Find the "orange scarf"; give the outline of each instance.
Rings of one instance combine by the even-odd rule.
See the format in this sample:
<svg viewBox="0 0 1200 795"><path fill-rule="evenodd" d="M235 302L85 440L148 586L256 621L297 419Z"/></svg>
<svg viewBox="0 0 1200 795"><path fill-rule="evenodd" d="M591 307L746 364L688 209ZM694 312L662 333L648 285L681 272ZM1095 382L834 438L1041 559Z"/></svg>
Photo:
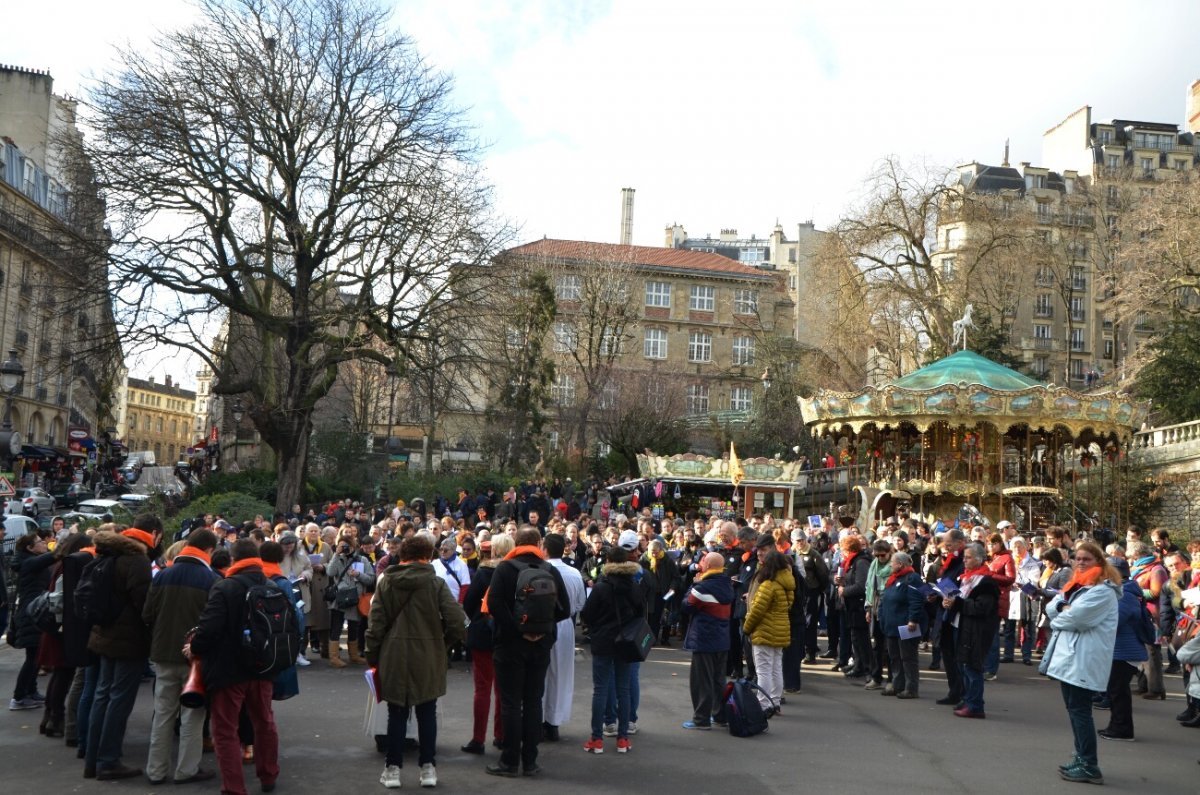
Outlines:
<svg viewBox="0 0 1200 795"><path fill-rule="evenodd" d="M260 557L251 557L233 563L225 572L226 577L232 577L241 572L253 568L262 571L264 564Z"/></svg>
<svg viewBox="0 0 1200 795"><path fill-rule="evenodd" d="M1094 566L1086 569L1081 572L1078 568L1074 570L1071 577L1065 585L1062 591L1063 599L1069 599L1075 589L1094 586L1104 579L1104 569L1100 566Z"/></svg>
<svg viewBox="0 0 1200 795"><path fill-rule="evenodd" d="M190 545L185 547L177 554L180 556L188 556L202 561L207 565L211 565L211 553Z"/></svg>
<svg viewBox="0 0 1200 795"><path fill-rule="evenodd" d="M136 528L129 528L121 532L121 535L140 542L146 546L148 550L154 549L155 545L153 535L147 531Z"/></svg>
<svg viewBox="0 0 1200 795"><path fill-rule="evenodd" d="M89 547L85 547L77 551L83 552L90 555L94 557L98 554L94 546Z"/></svg>
<svg viewBox="0 0 1200 795"><path fill-rule="evenodd" d="M524 554L533 554L545 561L547 556L539 547L531 545L516 546L510 553L505 556L504 560L509 560Z"/></svg>
<svg viewBox="0 0 1200 795"><path fill-rule="evenodd" d="M269 578L280 577L284 577L279 564L266 562L262 562L262 570L265 577Z"/></svg>

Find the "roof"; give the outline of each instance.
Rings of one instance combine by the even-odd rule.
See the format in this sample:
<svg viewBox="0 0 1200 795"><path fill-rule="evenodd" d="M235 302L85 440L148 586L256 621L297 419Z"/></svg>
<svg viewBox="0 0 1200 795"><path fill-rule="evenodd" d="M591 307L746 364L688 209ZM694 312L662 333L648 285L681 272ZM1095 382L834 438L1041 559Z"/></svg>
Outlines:
<svg viewBox="0 0 1200 795"><path fill-rule="evenodd" d="M582 262L607 262L626 263L633 267L709 273L728 277L772 281L777 278L777 273L752 267L715 253L668 248L543 238L508 250L508 254Z"/></svg>
<svg viewBox="0 0 1200 795"><path fill-rule="evenodd" d="M1012 190L1023 192L1025 187L1025 180L1017 169L1005 166L992 166L982 165L970 185L970 189L981 192L997 192L1001 190Z"/></svg>
<svg viewBox="0 0 1200 795"><path fill-rule="evenodd" d="M128 377L127 382L129 388L137 389L142 391L183 398L194 400L197 394L193 391L184 389L177 384L173 384L169 386L165 383L159 383L133 377Z"/></svg>
<svg viewBox="0 0 1200 795"><path fill-rule="evenodd" d="M943 385L964 383L984 386L996 390L1021 390L1040 385L1039 382L971 351L959 351L898 379L892 382L892 386L912 390L929 390Z"/></svg>

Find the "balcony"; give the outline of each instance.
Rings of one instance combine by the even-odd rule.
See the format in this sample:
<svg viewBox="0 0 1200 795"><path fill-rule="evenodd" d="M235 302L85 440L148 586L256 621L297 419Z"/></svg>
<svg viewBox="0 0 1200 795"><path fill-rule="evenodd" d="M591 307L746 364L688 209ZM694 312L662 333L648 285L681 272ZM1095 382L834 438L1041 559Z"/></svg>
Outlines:
<svg viewBox="0 0 1200 795"><path fill-rule="evenodd" d="M35 387L34 398L39 401L48 401L48 388L43 386Z"/></svg>
<svg viewBox="0 0 1200 795"><path fill-rule="evenodd" d="M1135 323L1134 331L1140 333L1152 333L1155 331L1155 327L1152 323L1146 322Z"/></svg>
<svg viewBox="0 0 1200 795"><path fill-rule="evenodd" d="M1062 350L1062 341L1060 340L1048 337L1033 337L1029 338L1021 338L1020 343L1022 349L1029 349L1058 352Z"/></svg>
<svg viewBox="0 0 1200 795"><path fill-rule="evenodd" d="M1075 291L1086 291L1087 287L1087 281L1086 277L1073 277L1071 283L1071 288Z"/></svg>
<svg viewBox="0 0 1200 795"><path fill-rule="evenodd" d="M18 330L15 335L15 344L22 348L28 344L29 338L28 332L23 330Z"/></svg>
<svg viewBox="0 0 1200 795"><path fill-rule="evenodd" d="M1105 331L1112 331L1114 324L1112 320L1103 320L1102 323L1102 329Z"/></svg>
<svg viewBox="0 0 1200 795"><path fill-rule="evenodd" d="M39 343L37 350L39 356L45 357L49 357L51 353L51 344L48 340L44 340Z"/></svg>
<svg viewBox="0 0 1200 795"><path fill-rule="evenodd" d="M1082 352L1086 350L1085 342L1082 340L1072 339L1070 343L1070 348L1071 352Z"/></svg>
<svg viewBox="0 0 1200 795"><path fill-rule="evenodd" d="M1054 306L1035 306L1034 311L1034 318L1054 318Z"/></svg>
<svg viewBox="0 0 1200 795"><path fill-rule="evenodd" d="M29 283L22 283L19 289L21 298L31 298L34 291L33 285Z"/></svg>
<svg viewBox="0 0 1200 795"><path fill-rule="evenodd" d="M1086 320L1086 310L1072 310L1070 313L1070 320L1076 323L1080 323Z"/></svg>

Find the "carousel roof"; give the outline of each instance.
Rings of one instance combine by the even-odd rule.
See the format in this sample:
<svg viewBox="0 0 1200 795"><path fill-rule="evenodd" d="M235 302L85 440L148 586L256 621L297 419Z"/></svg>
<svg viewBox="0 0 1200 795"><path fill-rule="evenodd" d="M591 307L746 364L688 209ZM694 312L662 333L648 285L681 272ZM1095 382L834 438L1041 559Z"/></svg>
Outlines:
<svg viewBox="0 0 1200 795"><path fill-rule="evenodd" d="M953 354L891 382L892 386L912 390L927 390L950 384L957 385L963 384L983 386L993 390L1022 390L1039 385L1038 381L971 351L964 350Z"/></svg>

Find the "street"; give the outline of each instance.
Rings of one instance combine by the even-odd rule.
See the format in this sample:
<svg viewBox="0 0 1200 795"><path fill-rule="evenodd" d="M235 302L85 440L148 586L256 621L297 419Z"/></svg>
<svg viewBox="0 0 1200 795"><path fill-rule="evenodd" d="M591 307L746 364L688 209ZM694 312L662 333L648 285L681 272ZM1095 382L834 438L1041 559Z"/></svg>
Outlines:
<svg viewBox="0 0 1200 795"><path fill-rule="evenodd" d="M791 696L767 734L740 740L721 730L688 733L678 727L690 714L687 653L675 648L654 650L642 670L639 727L630 755L618 757L611 737L601 757L582 751L590 707L590 661L585 651L577 656L574 712L559 744L544 743L539 761L544 771L538 779L497 779L484 774L484 765L498 757L491 745L482 759L459 752L470 731L471 679L467 664L457 662L449 674L449 694L441 700L437 766L442 791L629 793L833 792L1040 793L1072 792L1080 787L1061 781L1055 768L1072 754L1071 734L1057 685L1019 664L1002 665L999 680L986 684L987 720L963 720L933 701L944 694L943 675L922 670L921 699L905 702L868 691L821 666L805 669L803 693ZM282 740L279 793L378 791L382 758L362 731L366 692L360 667L335 671L316 661L301 673L301 696L275 706ZM1100 762L1110 791L1193 792L1199 773L1200 731L1180 727L1172 717L1183 708L1181 678L1170 676L1167 701L1133 700L1137 743L1100 742ZM0 718L6 792L91 792L108 787L125 792L175 791L173 786L152 788L144 778L110 784L84 780L73 750L38 735L41 710L8 712ZM144 766L152 696L150 683L144 684L128 727L125 764ZM0 649L0 678L6 685L15 679L20 653L6 646ZM417 789L418 770L414 750L405 756L404 789ZM194 791L216 792L215 781L191 786ZM259 791L250 766L246 768L250 793ZM206 753L202 766L216 769L214 757ZM1096 711L1098 727L1104 727L1108 713Z"/></svg>

